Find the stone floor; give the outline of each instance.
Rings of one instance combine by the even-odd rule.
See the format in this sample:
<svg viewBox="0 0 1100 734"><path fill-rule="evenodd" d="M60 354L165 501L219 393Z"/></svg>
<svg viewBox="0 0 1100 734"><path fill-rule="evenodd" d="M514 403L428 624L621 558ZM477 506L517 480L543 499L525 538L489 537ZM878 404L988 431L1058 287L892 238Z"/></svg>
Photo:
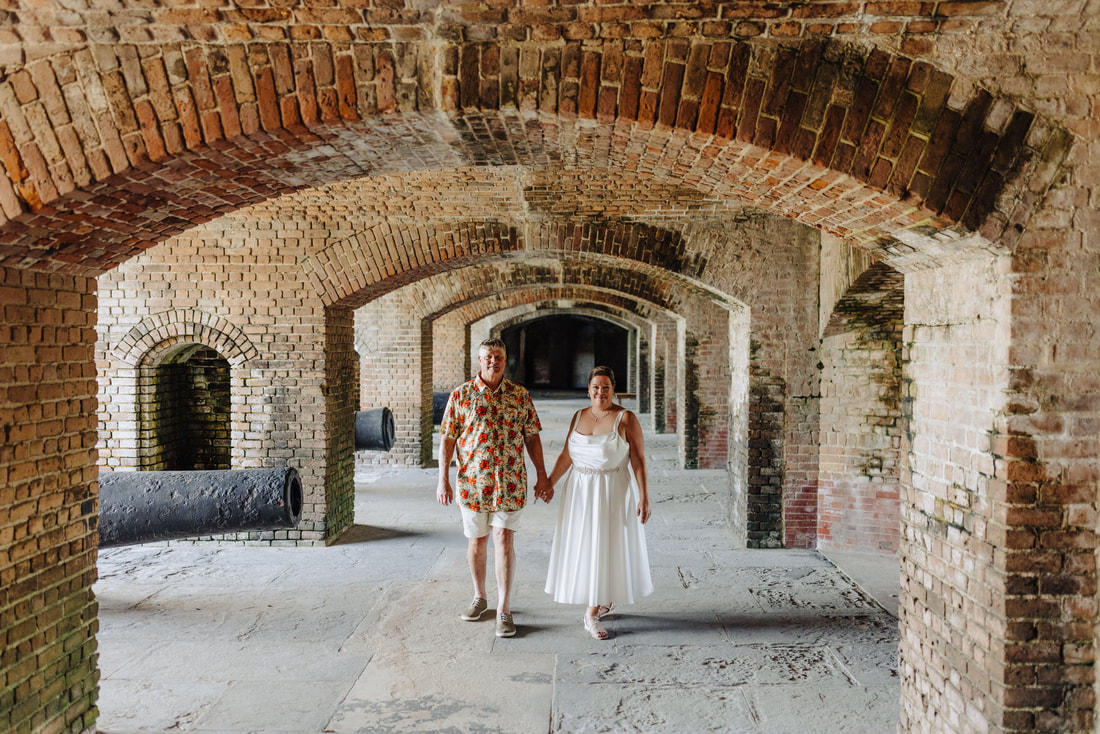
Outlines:
<svg viewBox="0 0 1100 734"><path fill-rule="evenodd" d="M675 470L675 437L649 435L647 439L654 515L646 529L656 593L610 619L611 640L598 643L581 629L580 608L554 604L542 589L557 504L529 507L517 538L518 568L512 607L519 630L516 638L496 639L491 615L473 624L457 617L472 596L457 510L434 503L435 470L381 470L357 476L356 524L337 545L325 548L281 548L179 543L118 548L101 551L95 592L100 604L100 731L109 734L181 731L207 734L401 732L732 732L780 734L877 734L895 731L898 715L896 561L836 553L835 564L820 552L804 550L733 550L723 520L724 472ZM542 400L538 403L549 465L558 454L571 413L584 402Z"/></svg>

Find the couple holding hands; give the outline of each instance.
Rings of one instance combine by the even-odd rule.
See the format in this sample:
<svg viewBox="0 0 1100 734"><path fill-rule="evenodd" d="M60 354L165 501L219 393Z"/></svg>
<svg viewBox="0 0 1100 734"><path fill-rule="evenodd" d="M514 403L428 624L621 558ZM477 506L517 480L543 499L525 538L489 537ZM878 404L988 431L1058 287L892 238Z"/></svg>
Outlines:
<svg viewBox="0 0 1100 734"><path fill-rule="evenodd" d="M505 345L498 339L487 339L478 347L479 374L452 392L442 419L437 500L442 505L458 504L468 545L467 556L474 585L474 600L460 617L472 622L488 611L486 584L488 536L492 533L498 594L496 636L511 637L516 631L510 608L510 596L515 569L514 534L527 498L527 478L523 451L525 446L537 473L534 497L550 503L559 484L562 494L545 589L559 603L586 605L582 621L590 636L600 641L609 637L600 620L613 612L615 603L629 604L653 591L643 525L651 515L641 424L634 413L614 404L614 374L609 367L595 367L588 377L588 395L592 405L573 414L565 446L548 476L545 470L538 417L526 388L505 379ZM457 481L452 488L449 468L457 450Z"/></svg>

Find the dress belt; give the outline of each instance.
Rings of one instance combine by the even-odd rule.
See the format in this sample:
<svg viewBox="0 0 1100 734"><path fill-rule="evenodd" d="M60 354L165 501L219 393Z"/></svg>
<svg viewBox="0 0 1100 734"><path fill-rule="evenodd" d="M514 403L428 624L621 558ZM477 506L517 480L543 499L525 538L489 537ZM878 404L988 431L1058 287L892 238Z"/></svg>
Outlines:
<svg viewBox="0 0 1100 734"><path fill-rule="evenodd" d="M616 467L608 469L604 469L574 464L572 468L580 474L591 475L606 475L615 473L621 470L626 464L622 464Z"/></svg>

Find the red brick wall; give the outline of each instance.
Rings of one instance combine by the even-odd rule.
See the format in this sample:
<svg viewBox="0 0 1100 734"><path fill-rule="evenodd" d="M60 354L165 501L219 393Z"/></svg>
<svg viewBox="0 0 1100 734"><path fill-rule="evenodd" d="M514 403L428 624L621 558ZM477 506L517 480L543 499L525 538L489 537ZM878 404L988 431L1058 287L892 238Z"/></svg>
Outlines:
<svg viewBox="0 0 1100 734"><path fill-rule="evenodd" d="M1073 154L1074 165L1059 188L1045 199L1043 211L1021 237L1009 267L1002 269L1000 288L1011 292L1012 338L1006 361L1007 373L1002 407L991 438L994 473L999 481L990 483L989 536L998 547L993 556L998 571L1003 569L1005 716L1006 731L1062 730L1092 732L1096 724L1095 659L1097 627L1097 498L1100 491L1100 368L1096 326L1100 323L1100 244L1097 240L1096 182L1100 180L1100 147L1093 136Z"/></svg>
<svg viewBox="0 0 1100 734"><path fill-rule="evenodd" d="M4 653L0 660L0 729L7 731L79 731L93 727L97 689L96 603L90 589L96 575L96 530L98 514L95 462L95 369L93 358L96 300L94 279L52 273L0 268L0 429L4 433L0 448L0 631Z"/></svg>

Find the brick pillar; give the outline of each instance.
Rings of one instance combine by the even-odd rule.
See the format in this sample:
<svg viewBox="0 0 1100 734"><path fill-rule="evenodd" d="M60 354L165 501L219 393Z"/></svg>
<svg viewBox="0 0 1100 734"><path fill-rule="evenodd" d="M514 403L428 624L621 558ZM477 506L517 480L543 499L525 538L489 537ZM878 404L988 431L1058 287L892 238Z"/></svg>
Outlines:
<svg viewBox="0 0 1100 734"><path fill-rule="evenodd" d="M681 466L690 469L726 468L728 449L728 432L727 419L730 391L729 348L729 311L711 301L699 298L680 310L688 317L683 335L680 371L682 396L677 402L683 406L680 424L681 446Z"/></svg>
<svg viewBox="0 0 1100 734"><path fill-rule="evenodd" d="M749 379L747 502L747 542L749 547L776 548L784 546L784 534L783 459L786 394L785 381L769 374L754 363L750 365Z"/></svg>
<svg viewBox="0 0 1100 734"><path fill-rule="evenodd" d="M650 327L650 344L651 366L649 379L651 399L651 407L649 423L651 429L656 433L663 433L665 422L665 395L664 390L665 356L665 343L658 335L658 326L655 321Z"/></svg>
<svg viewBox="0 0 1100 734"><path fill-rule="evenodd" d="M678 351L678 343L676 321L665 316L655 320L652 336L653 352L653 378L652 382L653 406L653 430L657 433L676 432L676 363Z"/></svg>
<svg viewBox="0 0 1100 734"><path fill-rule="evenodd" d="M638 381L639 376L638 367L638 345L637 332L634 330L628 330L627 335L627 373L624 387L627 391L633 392L636 396L639 390Z"/></svg>
<svg viewBox="0 0 1100 734"><path fill-rule="evenodd" d="M469 327L462 319L462 313L456 310L437 318L434 322L432 339L434 345L433 374L431 382L433 391L450 392L456 386L469 379L468 350Z"/></svg>
<svg viewBox="0 0 1100 734"><path fill-rule="evenodd" d="M433 455L433 383L435 346L434 337L434 320L424 317L421 321L420 360L420 401L419 405L420 449L420 460L419 465L423 467L432 466L435 459Z"/></svg>
<svg viewBox="0 0 1100 734"><path fill-rule="evenodd" d="M639 414L648 414L652 412L651 397L652 382L651 367L651 329L638 328L637 333L637 363L638 367L637 392L637 405Z"/></svg>
<svg viewBox="0 0 1100 734"><path fill-rule="evenodd" d="M458 383L455 386L473 378L477 371L475 366L476 356L474 349L474 344L479 344L481 340L473 341L472 332L469 324L464 327L464 336L462 349L464 357L463 366L463 379Z"/></svg>
<svg viewBox="0 0 1100 734"><path fill-rule="evenodd" d="M355 311L355 330L360 362L360 411L388 407L392 411L395 424L395 442L391 451L366 450L356 451L356 463L363 466L396 464L420 466L423 461L423 430L424 388L423 357L424 325L412 306L399 291L376 299ZM430 422L431 400L427 404Z"/></svg>
<svg viewBox="0 0 1100 734"><path fill-rule="evenodd" d="M358 361L354 346L354 313L349 309L329 307L325 310L325 425L326 429L324 486L325 542L331 542L354 523L354 412L359 404Z"/></svg>
<svg viewBox="0 0 1100 734"><path fill-rule="evenodd" d="M1044 708L1058 703L1039 694L1047 680L1055 681L1064 650L1059 642L1064 611L1042 594L1048 583L1063 585L1064 558L1041 549L1042 526L1056 519L1043 507L1024 507L1041 500L1036 494L1015 494L1004 473L1010 467L993 455L1015 442L1011 437L991 439L991 431L999 425L1012 379L1009 369L1013 326L1011 296L999 283L1008 261L976 256L974 260L905 274L905 398L912 439L907 474L903 474L900 613L902 633L900 656L902 703L900 731L977 732L968 722L978 721L991 732L1021 731L1003 726L1005 704ZM1069 731L1059 727L1028 731ZM1068 539L1059 528L1056 536Z"/></svg>
<svg viewBox="0 0 1100 734"><path fill-rule="evenodd" d="M684 322L681 317L673 322L669 331L666 345L665 379L665 432L673 432L678 435L680 446L680 459L682 467L685 452L682 428L686 396L685 394L686 386L683 369L685 356L684 345L686 331Z"/></svg>
<svg viewBox="0 0 1100 734"><path fill-rule="evenodd" d="M96 574L96 527L98 516L95 456L96 434L96 373L94 359L96 308L95 279L4 268L0 270L0 452L0 587L3 591L0 637L5 652L0 659L0 730L16 732L92 730L96 715L97 676L95 631L97 604L90 590Z"/></svg>
<svg viewBox="0 0 1100 734"><path fill-rule="evenodd" d="M729 348L730 391L727 415L727 433L728 439L727 462L729 497L729 525L734 547L741 548L748 546L749 454L749 418L750 408L749 341L750 319L748 309L730 311L729 318Z"/></svg>

